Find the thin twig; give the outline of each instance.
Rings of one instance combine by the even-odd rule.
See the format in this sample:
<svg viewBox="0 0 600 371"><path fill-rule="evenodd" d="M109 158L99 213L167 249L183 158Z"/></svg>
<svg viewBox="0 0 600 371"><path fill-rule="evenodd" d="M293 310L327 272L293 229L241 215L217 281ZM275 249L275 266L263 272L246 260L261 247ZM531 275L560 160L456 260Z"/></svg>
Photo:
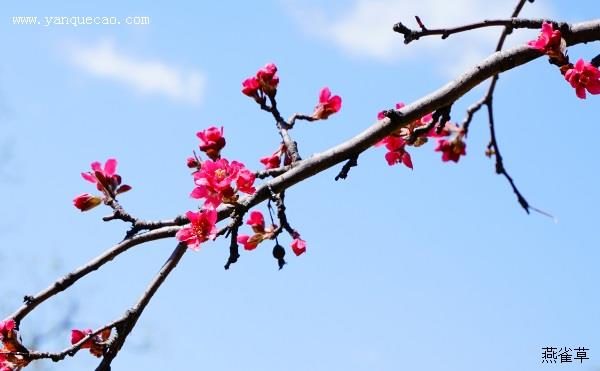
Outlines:
<svg viewBox="0 0 600 371"><path fill-rule="evenodd" d="M357 161L359 156L358 154L354 155L348 159L348 161L344 164L342 168L338 174L335 178L335 181L338 181L340 179L346 179L348 175L351 168L356 166L358 165Z"/></svg>
<svg viewBox="0 0 600 371"><path fill-rule="evenodd" d="M187 244L180 242L149 285L136 304L124 314L120 322L116 327L117 332L111 340L100 364L95 371L110 371L112 362L122 347L126 339L134 327L146 307L156 292L171 272L177 265L187 250Z"/></svg>
<svg viewBox="0 0 600 371"><path fill-rule="evenodd" d="M568 32L568 28L565 23L552 21L547 19L520 19L515 16L510 19L502 19L486 20L457 27L451 28L429 29L421 27L419 30L411 29L400 22L393 26L393 31L400 33L404 36L404 43L407 44L422 37L433 36L441 36L442 40L454 34L473 30L486 27L491 27L504 26L509 34L514 29L524 28L533 29L540 29L543 22L552 22L556 27Z"/></svg>
<svg viewBox="0 0 600 371"><path fill-rule="evenodd" d="M516 186L512 178L508 173L505 168L503 164L503 160L501 154L499 150L494 127L493 104L493 100L490 96L490 99L486 102L486 106L488 111L488 116L491 139L490 140L490 144L493 148L496 160L496 174L502 174L507 179L511 186L514 192L517 197L519 203L525 211L529 214L529 205L527 201Z"/></svg>
<svg viewBox="0 0 600 371"><path fill-rule="evenodd" d="M15 320L17 326L23 318L40 304L49 298L66 289L83 277L91 272L96 270L122 253L133 247L142 243L164 238L173 237L180 227L166 227L147 232L122 241L89 262L64 276L56 281L48 287L35 295L31 296L26 296L24 305L9 317Z"/></svg>

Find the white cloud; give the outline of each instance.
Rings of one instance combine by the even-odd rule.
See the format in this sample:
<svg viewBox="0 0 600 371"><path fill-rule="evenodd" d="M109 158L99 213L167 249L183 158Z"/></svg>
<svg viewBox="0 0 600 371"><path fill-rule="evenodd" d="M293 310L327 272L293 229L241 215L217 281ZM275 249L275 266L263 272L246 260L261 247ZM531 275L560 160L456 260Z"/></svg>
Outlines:
<svg viewBox="0 0 600 371"><path fill-rule="evenodd" d="M335 45L345 52L355 56L386 62L418 56L422 58L436 57L452 65L442 67L440 71L445 74L454 74L471 66L477 57L488 55L494 49L501 28L487 28L454 35L445 40L435 37L423 38L408 45L403 44L403 36L392 31L392 26L399 21L412 28L418 28L414 16L419 15L428 28L449 27L491 18L508 18L514 7L513 1L501 0L358 0L345 3L346 7L338 6L342 11L326 10L319 2L311 5L305 1L295 0L287 0L285 3L288 11L306 33ZM548 17L552 14L542 2L538 1L532 4L526 3L524 14L528 16Z"/></svg>
<svg viewBox="0 0 600 371"><path fill-rule="evenodd" d="M143 94L153 94L165 96L179 102L198 104L201 100L205 84L205 76L199 71L195 70L185 73L178 69L156 60L146 60L135 58L116 49L112 41L104 40L95 45L87 46L78 45L68 48L71 63L85 71L96 76L110 79L128 86Z"/></svg>

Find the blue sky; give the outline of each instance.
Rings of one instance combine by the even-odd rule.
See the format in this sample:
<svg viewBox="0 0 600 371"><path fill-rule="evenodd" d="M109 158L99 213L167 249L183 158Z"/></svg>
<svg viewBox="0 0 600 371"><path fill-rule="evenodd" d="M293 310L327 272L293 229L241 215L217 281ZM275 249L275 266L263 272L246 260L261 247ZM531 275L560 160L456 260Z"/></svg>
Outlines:
<svg viewBox="0 0 600 371"><path fill-rule="evenodd" d="M467 156L457 164L442 163L431 143L411 151L415 170L387 166L382 148L366 152L345 182L332 181L339 169L331 169L287 191L288 217L308 244L308 252L277 271L268 243L243 256L228 272L222 268L227 256L227 242L219 240L187 255L154 298L113 366L118 370L159 368L214 371L257 370L526 370L562 367L592 370L600 368L600 302L595 294L600 274L597 236L600 180L594 151L597 141L593 131L600 97L579 100L554 67L541 59L501 76L495 99L497 131L506 166L531 204L556 216L558 223L541 215L525 215L505 180L493 173L494 163L483 155L489 137L484 114L476 115L467 144ZM223 125L228 143L224 154L258 170L258 158L273 152L279 143L271 118L240 92L241 81L269 61L278 64L281 82L277 98L285 117L295 112L311 112L323 85L344 98L341 112L326 121L300 124L292 131L304 158L347 139L372 124L378 111L400 101L409 102L442 86L495 47L498 30L453 36L444 42L426 39L406 46L390 30L395 21L411 22L416 13L432 28L510 14L514 1L451 1L332 0L328 2L291 0L259 2L173 2L165 3L52 1L7 2L1 8L0 37L4 50L0 63L0 196L4 211L0 217L0 310L10 314L24 295L43 289L58 276L86 262L120 240L126 225L101 222L101 208L82 214L70 204L74 196L94 189L79 176L95 160L118 157L120 174L134 189L120 200L129 212L146 219L170 218L196 206L188 196L193 186L184 160L198 144L194 133L211 125ZM39 308L22 324L24 341L52 327L75 303L77 309L70 318L74 327L97 327L117 317L135 301L176 243L169 240L136 247ZM63 16L149 16L152 23L142 26L13 26L12 16ZM575 7L564 2L539 0L526 6L525 15L572 21L592 19L595 2L580 0ZM541 365L541 347L589 347L589 360L580 365ZM47 369L74 370L91 369L98 361L85 352L60 364L45 363ZM484 94L480 87L453 106L452 121L463 121L465 108ZM70 342L68 327L49 336L44 348L60 350ZM596 44L570 48L569 55L589 59L599 52ZM518 31L512 45L533 38L537 32Z"/></svg>

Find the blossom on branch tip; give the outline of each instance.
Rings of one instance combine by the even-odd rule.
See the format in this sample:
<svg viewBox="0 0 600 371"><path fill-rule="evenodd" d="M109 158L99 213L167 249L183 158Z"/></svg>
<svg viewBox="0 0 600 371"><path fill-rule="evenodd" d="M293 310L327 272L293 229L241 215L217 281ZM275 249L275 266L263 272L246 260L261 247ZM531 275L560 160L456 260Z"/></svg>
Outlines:
<svg viewBox="0 0 600 371"><path fill-rule="evenodd" d="M261 103L264 97L260 94L261 92L271 97L274 97L276 93L279 81L279 77L275 75L277 71L276 65L272 63L265 64L265 66L258 70L255 76L245 79L242 83L242 93L250 97L254 98L257 102Z"/></svg>
<svg viewBox="0 0 600 371"><path fill-rule="evenodd" d="M82 211L82 212L87 211L99 205L102 201L100 197L92 195L88 193L84 193L76 197L73 201L74 206L78 209Z"/></svg>
<svg viewBox="0 0 600 371"><path fill-rule="evenodd" d="M276 65L272 63L268 63L262 68L257 72L256 77L261 88L264 93L271 96L275 95L276 90L279 82L279 77L275 75L277 71Z"/></svg>
<svg viewBox="0 0 600 371"><path fill-rule="evenodd" d="M341 109L342 101L341 97L337 95L331 96L331 92L329 88L325 86L321 91L319 95L319 102L316 107L311 117L318 120L321 119L327 119L331 115L338 112Z"/></svg>
<svg viewBox="0 0 600 371"><path fill-rule="evenodd" d="M298 237L293 240L291 244L291 247L296 256L298 256L306 252L306 242Z"/></svg>
<svg viewBox="0 0 600 371"><path fill-rule="evenodd" d="M85 172L81 173L82 177L89 182L95 184L98 190L103 192L110 197L114 197L119 194L129 191L132 188L128 185L121 185L121 176L116 173L117 159L111 158L105 162L104 168L103 169L101 163L96 161L91 164L92 172Z"/></svg>
<svg viewBox="0 0 600 371"><path fill-rule="evenodd" d="M260 88L260 84L257 78L256 77L252 77L247 79L242 82L242 93L248 96L253 97L258 97L258 91Z"/></svg>
<svg viewBox="0 0 600 371"><path fill-rule="evenodd" d="M215 239L217 232L216 226L217 216L217 212L213 209L204 209L198 212L189 211L185 214L190 222L176 233L176 238L180 241L186 243L188 247L195 251L199 250L202 243L210 239Z"/></svg>
<svg viewBox="0 0 600 371"><path fill-rule="evenodd" d="M219 129L213 126L201 131L196 134L200 141L200 145L199 147L201 151L205 152L208 157L212 160L216 160L220 157L220 153L221 149L225 147L226 142L223 136L223 126Z"/></svg>
<svg viewBox="0 0 600 371"><path fill-rule="evenodd" d="M565 78L576 91L577 96L582 99L586 99L586 90L592 95L600 94L600 71L590 63L586 62L582 59L579 59L574 66L566 71Z"/></svg>

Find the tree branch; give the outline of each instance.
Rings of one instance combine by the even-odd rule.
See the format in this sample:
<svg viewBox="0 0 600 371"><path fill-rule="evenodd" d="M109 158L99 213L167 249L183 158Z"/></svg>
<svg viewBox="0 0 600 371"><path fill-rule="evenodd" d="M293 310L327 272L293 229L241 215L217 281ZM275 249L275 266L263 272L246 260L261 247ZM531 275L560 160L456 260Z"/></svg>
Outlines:
<svg viewBox="0 0 600 371"><path fill-rule="evenodd" d="M187 250L187 245L184 243L179 243L172 253L136 304L124 314L119 323L116 327L117 333L109 343L108 348L103 357L102 361L96 369L96 371L110 371L112 362L122 347L126 339L134 327L146 307L156 292L171 272L177 265Z"/></svg>
<svg viewBox="0 0 600 371"><path fill-rule="evenodd" d="M393 26L393 31L400 33L404 36L404 43L407 44L422 37L440 35L443 40L453 34L464 32L486 27L491 27L504 26L508 33L511 33L513 29L525 28L532 29L540 29L543 22L551 22L560 29L568 31L568 24L563 22L557 22L546 19L523 19L515 18L518 12L512 18L508 19L483 20L483 21L452 28L428 29L421 25L421 30L414 30L409 28L400 22Z"/></svg>
<svg viewBox="0 0 600 371"><path fill-rule="evenodd" d="M41 303L53 296L66 289L83 277L91 272L96 270L122 253L139 244L159 239L173 237L180 227L173 226L156 229L124 240L84 265L69 273L56 281L45 289L33 296L26 296L24 305L11 315L9 318L14 319L18 327L21 320Z"/></svg>

